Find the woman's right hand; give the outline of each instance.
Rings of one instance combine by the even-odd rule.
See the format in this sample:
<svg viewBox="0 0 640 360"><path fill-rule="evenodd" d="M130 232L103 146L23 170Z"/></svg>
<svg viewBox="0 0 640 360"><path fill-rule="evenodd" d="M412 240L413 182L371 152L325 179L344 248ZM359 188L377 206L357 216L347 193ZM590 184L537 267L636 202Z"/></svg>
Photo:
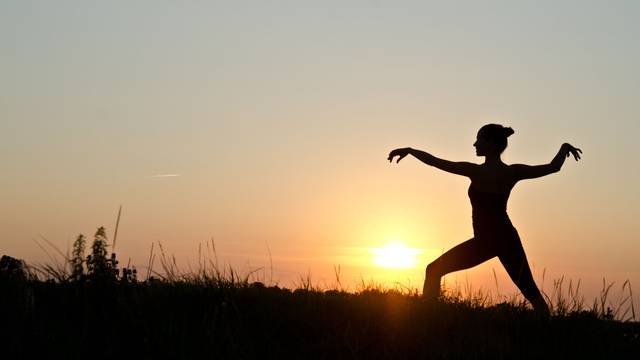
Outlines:
<svg viewBox="0 0 640 360"><path fill-rule="evenodd" d="M580 149L573 146L567 143L564 143L563 146L566 152L566 157L568 157L572 154L577 162L581 157L580 155L582 152Z"/></svg>
<svg viewBox="0 0 640 360"><path fill-rule="evenodd" d="M398 163L398 162L409 154L412 149L409 147L407 148L399 148L394 150L389 153L388 159L391 163L392 162L394 157L397 156L399 157L396 162Z"/></svg>

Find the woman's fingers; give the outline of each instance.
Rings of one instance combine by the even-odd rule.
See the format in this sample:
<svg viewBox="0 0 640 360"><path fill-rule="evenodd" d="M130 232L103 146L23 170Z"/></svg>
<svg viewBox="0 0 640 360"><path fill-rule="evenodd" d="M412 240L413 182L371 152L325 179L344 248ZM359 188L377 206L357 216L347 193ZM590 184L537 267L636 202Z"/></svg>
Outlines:
<svg viewBox="0 0 640 360"><path fill-rule="evenodd" d="M392 162L395 156L399 156L396 162L397 164L400 160L408 155L408 151L403 151L406 149L396 149L392 151L391 151L388 157L388 159L391 163Z"/></svg>
<svg viewBox="0 0 640 360"><path fill-rule="evenodd" d="M579 153L579 149L573 149L571 152L571 153L574 157L576 161L580 159L581 158Z"/></svg>
<svg viewBox="0 0 640 360"><path fill-rule="evenodd" d="M582 150L573 146L569 144L567 144L568 146L568 150L566 156L566 157L570 157L568 156L573 155L576 161L577 161L581 158L580 154L582 153Z"/></svg>
<svg viewBox="0 0 640 360"><path fill-rule="evenodd" d="M389 153L388 158L388 159L391 163L393 159L397 154L397 149L396 149L394 150L393 150Z"/></svg>

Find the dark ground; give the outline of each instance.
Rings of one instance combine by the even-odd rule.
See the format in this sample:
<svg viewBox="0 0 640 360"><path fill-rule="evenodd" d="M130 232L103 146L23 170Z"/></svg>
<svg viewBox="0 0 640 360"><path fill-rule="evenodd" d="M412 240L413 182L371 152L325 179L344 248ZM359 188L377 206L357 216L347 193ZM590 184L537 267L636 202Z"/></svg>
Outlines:
<svg viewBox="0 0 640 360"><path fill-rule="evenodd" d="M2 359L43 357L73 359L112 358L170 358L174 359L233 358L373 359L378 358L409 359L493 359L538 358L586 359L640 358L640 323L606 320L592 312L580 312L544 319L522 306L506 304L489 307L479 307L464 301L452 299L428 306L419 297L380 291L366 291L356 294L333 291L289 290L255 284L233 285L162 281L131 283L46 282L30 280L1 280L0 285L0 303Z"/></svg>

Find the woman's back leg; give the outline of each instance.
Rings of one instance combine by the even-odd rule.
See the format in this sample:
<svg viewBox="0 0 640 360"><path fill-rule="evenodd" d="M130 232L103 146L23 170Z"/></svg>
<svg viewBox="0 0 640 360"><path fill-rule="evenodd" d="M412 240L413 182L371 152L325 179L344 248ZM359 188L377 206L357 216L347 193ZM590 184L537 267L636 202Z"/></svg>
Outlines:
<svg viewBox="0 0 640 360"><path fill-rule="evenodd" d="M428 300L434 300L440 296L440 287L441 277L452 272L473 267L492 258L497 255L488 245L474 238L473 238L454 247L446 252L427 266L425 274L425 281L423 287L423 296Z"/></svg>

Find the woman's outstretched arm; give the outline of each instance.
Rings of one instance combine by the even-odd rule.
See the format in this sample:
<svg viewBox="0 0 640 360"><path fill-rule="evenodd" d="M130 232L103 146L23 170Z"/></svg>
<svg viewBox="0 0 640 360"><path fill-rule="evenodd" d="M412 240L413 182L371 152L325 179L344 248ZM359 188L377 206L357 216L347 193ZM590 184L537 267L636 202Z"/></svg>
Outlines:
<svg viewBox="0 0 640 360"><path fill-rule="evenodd" d="M572 154L577 162L581 158L580 154L583 152L579 149L567 143L563 143L557 154L550 163L542 165L533 166L520 164L514 164L510 166L513 169L516 181L540 177L560 171L566 158Z"/></svg>
<svg viewBox="0 0 640 360"><path fill-rule="evenodd" d="M388 161L392 162L394 157L398 155L397 163L406 156L410 154L417 158L419 160L426 164L448 172L469 177L473 176L478 166L479 165L468 162L454 162L438 158L426 152L408 147L409 148L401 148L391 151L388 157Z"/></svg>

